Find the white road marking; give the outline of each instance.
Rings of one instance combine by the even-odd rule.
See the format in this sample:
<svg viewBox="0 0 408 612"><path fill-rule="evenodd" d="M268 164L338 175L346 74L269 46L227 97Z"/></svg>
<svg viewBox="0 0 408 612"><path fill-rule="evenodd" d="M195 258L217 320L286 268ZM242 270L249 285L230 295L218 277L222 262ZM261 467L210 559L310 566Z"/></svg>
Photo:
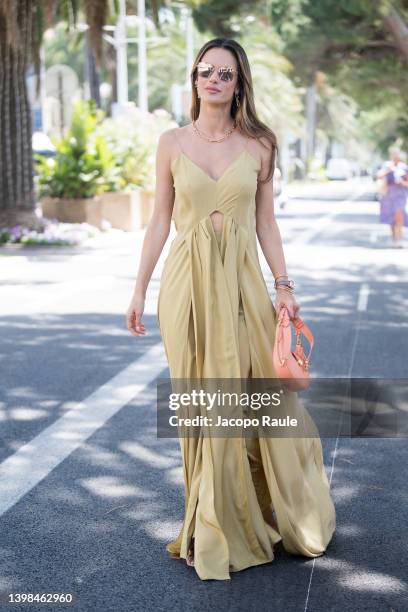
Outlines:
<svg viewBox="0 0 408 612"><path fill-rule="evenodd" d="M368 296L370 292L370 289L368 284L367 283L363 283L360 288L358 299L357 308L358 311L365 311L367 308Z"/></svg>
<svg viewBox="0 0 408 612"><path fill-rule="evenodd" d="M84 442L90 436L101 427L125 405L136 398L168 365L162 343L157 343L146 352L141 358L136 360L74 407L0 464L0 516L6 512Z"/></svg>
<svg viewBox="0 0 408 612"><path fill-rule="evenodd" d="M304 245L309 243L326 227L332 223L335 218L344 212L338 208L354 201L368 190L367 186L363 184L359 186L355 193L348 199L336 203L336 212L328 213L314 223L311 229L306 231L293 241L292 244L296 244L296 246Z"/></svg>

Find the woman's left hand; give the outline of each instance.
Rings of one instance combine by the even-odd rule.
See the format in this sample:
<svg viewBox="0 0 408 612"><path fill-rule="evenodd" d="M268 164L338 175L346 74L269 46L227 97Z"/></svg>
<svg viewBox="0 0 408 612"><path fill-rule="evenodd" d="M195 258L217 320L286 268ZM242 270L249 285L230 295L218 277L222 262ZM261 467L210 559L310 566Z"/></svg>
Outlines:
<svg viewBox="0 0 408 612"><path fill-rule="evenodd" d="M293 294L286 290L281 289L277 289L276 294L275 308L278 315L282 306L286 306L288 310L289 315L290 319L297 318L299 315L300 306L297 302Z"/></svg>

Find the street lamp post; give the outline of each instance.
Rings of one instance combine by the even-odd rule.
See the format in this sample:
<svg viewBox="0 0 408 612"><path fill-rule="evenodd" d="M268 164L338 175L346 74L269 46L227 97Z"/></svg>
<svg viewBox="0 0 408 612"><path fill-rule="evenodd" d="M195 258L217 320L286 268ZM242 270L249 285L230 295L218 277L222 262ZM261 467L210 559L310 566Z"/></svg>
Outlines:
<svg viewBox="0 0 408 612"><path fill-rule="evenodd" d="M139 90L138 94L139 108L144 112L148 111L147 79L146 45L145 9L145 0L138 0L138 16L139 26L138 30L139 40L138 48L139 70Z"/></svg>
<svg viewBox="0 0 408 612"><path fill-rule="evenodd" d="M125 0L120 0L119 11L119 15L114 32L114 44L117 56L117 105L116 112L122 110L128 103L128 80L127 57L126 23L126 4Z"/></svg>
<svg viewBox="0 0 408 612"><path fill-rule="evenodd" d="M146 29L145 0L138 0L138 15L126 15L126 4L125 0L120 0L119 11L119 17L114 32L114 37L108 35L104 35L104 39L115 47L117 54L117 95L118 99L117 104L113 105L114 109L114 114L119 114L124 111L129 102L128 97L127 43L138 43L138 81L139 85L138 98L138 104L140 109L146 113L148 109L147 78L146 45ZM138 38L126 38L126 23L134 24L138 24ZM151 38L153 43L161 38ZM111 29L108 25L105 30Z"/></svg>
<svg viewBox="0 0 408 612"><path fill-rule="evenodd" d="M104 32L103 39L115 48L117 62L116 66L117 78L117 102L112 104L112 114L116 116L124 112L129 104L128 83L127 50L127 43L138 43L138 76L139 90L138 101L139 107L143 112L148 112L147 77L146 46L147 46L146 31L145 0L138 0L138 15L126 15L126 0L119 0L119 15L116 25L103 25ZM138 24L138 38L127 38L126 33L126 24ZM149 42L155 43L167 40L167 37L149 36ZM77 28L84 32L88 27L88 24L77 24ZM113 36L109 33L113 32Z"/></svg>

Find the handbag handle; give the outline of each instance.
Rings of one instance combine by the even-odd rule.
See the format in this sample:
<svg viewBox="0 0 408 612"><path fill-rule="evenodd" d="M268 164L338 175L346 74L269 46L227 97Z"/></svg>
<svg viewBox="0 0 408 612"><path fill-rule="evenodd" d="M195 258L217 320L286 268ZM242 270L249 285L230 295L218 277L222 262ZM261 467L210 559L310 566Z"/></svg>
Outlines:
<svg viewBox="0 0 408 612"><path fill-rule="evenodd" d="M314 339L313 335L310 329L304 321L299 317L298 319L294 319L293 322L295 328L295 332L297 336L297 343L300 343L300 334L304 335L308 341L310 346L308 355L306 359L309 361L312 350L313 349Z"/></svg>
<svg viewBox="0 0 408 612"><path fill-rule="evenodd" d="M300 338L300 334L303 334L307 339L310 345L308 356L305 358L308 363L313 348L314 338L310 329L300 316L292 320L297 338L297 344L301 344ZM280 327L290 327L291 320L286 306L283 306L279 312L278 323ZM283 336L284 351L289 352L291 343L291 334L289 333L286 337L287 342L285 344L285 336ZM283 361L283 357L279 353L279 348L281 343L278 343L278 355L281 362ZM280 334L283 335L283 330L280 329Z"/></svg>

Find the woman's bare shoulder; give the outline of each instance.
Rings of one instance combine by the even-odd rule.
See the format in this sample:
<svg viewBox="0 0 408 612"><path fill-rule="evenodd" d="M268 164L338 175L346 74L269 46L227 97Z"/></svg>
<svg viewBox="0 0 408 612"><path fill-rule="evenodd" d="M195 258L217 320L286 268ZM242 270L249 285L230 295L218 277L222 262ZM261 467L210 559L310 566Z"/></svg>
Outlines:
<svg viewBox="0 0 408 612"><path fill-rule="evenodd" d="M162 160L167 159L169 164L170 164L174 157L177 147L177 136L176 132L181 128L175 127L164 130L160 135L157 144L157 154Z"/></svg>
<svg viewBox="0 0 408 612"><path fill-rule="evenodd" d="M177 143L183 143L183 139L185 138L188 126L189 125L183 126L173 127L168 129L162 132L159 139L159 143L160 147L166 149L170 153L177 148Z"/></svg>
<svg viewBox="0 0 408 612"><path fill-rule="evenodd" d="M172 144L175 138L175 132L180 128L170 128L168 129L163 131L160 135L159 140L159 144L165 147L168 146Z"/></svg>
<svg viewBox="0 0 408 612"><path fill-rule="evenodd" d="M264 137L263 135L256 138L255 141L257 145L259 150L262 154L267 156L271 154L273 150L273 147L270 140L265 135Z"/></svg>
<svg viewBox="0 0 408 612"><path fill-rule="evenodd" d="M258 136L256 137L251 137L248 146L249 150L258 161L262 164L268 163L273 153L273 148L269 139L264 136Z"/></svg>

